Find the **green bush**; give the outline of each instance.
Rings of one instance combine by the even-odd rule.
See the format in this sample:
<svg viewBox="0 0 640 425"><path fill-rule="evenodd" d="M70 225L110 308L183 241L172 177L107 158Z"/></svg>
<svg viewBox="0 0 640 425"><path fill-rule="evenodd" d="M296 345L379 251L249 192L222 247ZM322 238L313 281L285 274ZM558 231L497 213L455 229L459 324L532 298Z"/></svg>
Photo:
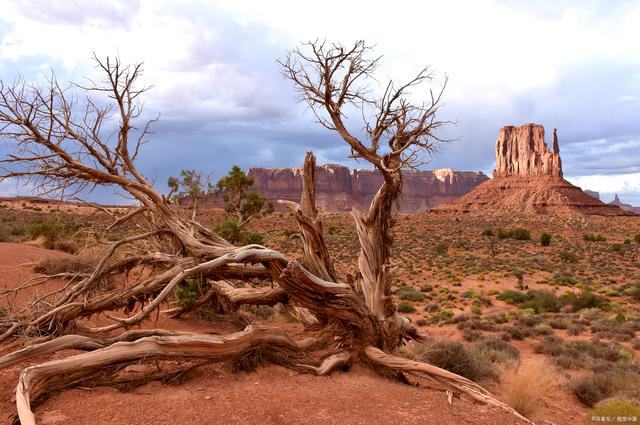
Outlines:
<svg viewBox="0 0 640 425"><path fill-rule="evenodd" d="M412 301L416 301L420 302L425 300L426 296L422 293L409 286L406 286L399 289L395 294L402 300Z"/></svg>
<svg viewBox="0 0 640 425"><path fill-rule="evenodd" d="M511 231L511 235L509 236L513 239L518 240L527 240L531 239L529 230L522 228L516 228Z"/></svg>
<svg viewBox="0 0 640 425"><path fill-rule="evenodd" d="M28 234L31 239L35 239L41 236L45 238L44 246L49 249L53 249L56 242L61 239L70 235L78 229L78 226L73 223L58 219L48 217L41 221L32 222L28 229Z"/></svg>
<svg viewBox="0 0 640 425"><path fill-rule="evenodd" d="M616 243L614 244L612 244L612 250L615 252L620 252L622 249L622 244Z"/></svg>
<svg viewBox="0 0 640 425"><path fill-rule="evenodd" d="M447 322L454 318L454 314L452 310L448 309L443 309L445 310L442 310L438 313L437 318L440 322Z"/></svg>
<svg viewBox="0 0 640 425"><path fill-rule="evenodd" d="M264 237L260 234L254 231L250 232L246 235L246 240L247 244L254 244L263 245L264 241Z"/></svg>
<svg viewBox="0 0 640 425"><path fill-rule="evenodd" d="M579 257L575 253L568 251L561 251L559 254L560 260L564 263L577 263L579 259Z"/></svg>
<svg viewBox="0 0 640 425"><path fill-rule="evenodd" d="M185 309L189 309L194 304L198 297L199 291L199 287L198 280L194 279L186 279L175 288L175 294L178 299L178 304L181 308Z"/></svg>
<svg viewBox="0 0 640 425"><path fill-rule="evenodd" d="M584 234L583 237L584 240L590 242L604 242L607 240L602 235L598 235Z"/></svg>
<svg viewBox="0 0 640 425"><path fill-rule="evenodd" d="M396 310L401 313L412 313L416 311L415 307L410 303L406 301L402 301L397 305Z"/></svg>
<svg viewBox="0 0 640 425"><path fill-rule="evenodd" d="M490 229L485 229L481 234L481 236L485 236L490 237L494 236L494 232Z"/></svg>
<svg viewBox="0 0 640 425"><path fill-rule="evenodd" d="M542 233L540 236L540 242L541 246L549 246L551 242L551 235L547 233Z"/></svg>
<svg viewBox="0 0 640 425"><path fill-rule="evenodd" d="M634 239L636 243L640 244L640 233L639 233L635 235Z"/></svg>
<svg viewBox="0 0 640 425"><path fill-rule="evenodd" d="M498 229L497 234L498 239L505 239L510 238L516 240L530 240L530 233L528 229L522 228L515 228L510 230L506 231L502 229Z"/></svg>
<svg viewBox="0 0 640 425"><path fill-rule="evenodd" d="M223 238L232 243L256 244L261 245L264 243L264 237L260 234L254 231L248 232L244 232L235 218L227 218L226 220L216 226L214 230Z"/></svg>
<svg viewBox="0 0 640 425"><path fill-rule="evenodd" d="M525 293L519 291L513 290L506 290L499 294L496 298L507 303L512 305L516 304L520 304L526 301L527 297Z"/></svg>
<svg viewBox="0 0 640 425"><path fill-rule="evenodd" d="M232 243L236 243L240 242L243 236L242 231L236 219L232 218L227 218L226 220L219 224L215 227L215 231L222 237L228 241Z"/></svg>
<svg viewBox="0 0 640 425"><path fill-rule="evenodd" d="M553 277L553 282L559 285L566 286L575 286L579 281L572 273L564 271L556 272Z"/></svg>

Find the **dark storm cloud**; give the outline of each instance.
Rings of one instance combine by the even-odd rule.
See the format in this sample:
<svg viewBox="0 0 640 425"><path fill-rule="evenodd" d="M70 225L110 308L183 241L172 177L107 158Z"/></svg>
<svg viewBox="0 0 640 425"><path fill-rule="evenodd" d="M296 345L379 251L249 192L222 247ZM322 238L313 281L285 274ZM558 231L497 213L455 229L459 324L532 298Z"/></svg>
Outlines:
<svg viewBox="0 0 640 425"><path fill-rule="evenodd" d="M140 6L140 0L86 0L64 1L20 0L12 0L24 16L47 24L66 24L79 25L88 24L109 27L120 26L125 27L129 25L131 20L135 15Z"/></svg>

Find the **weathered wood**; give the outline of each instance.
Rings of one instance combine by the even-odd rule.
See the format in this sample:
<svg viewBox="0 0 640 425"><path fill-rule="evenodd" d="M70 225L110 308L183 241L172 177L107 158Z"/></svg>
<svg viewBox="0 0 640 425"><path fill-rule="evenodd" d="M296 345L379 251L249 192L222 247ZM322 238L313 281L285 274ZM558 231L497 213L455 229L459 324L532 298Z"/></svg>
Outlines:
<svg viewBox="0 0 640 425"><path fill-rule="evenodd" d="M311 337L298 341L281 329L249 326L243 331L225 336L216 336L189 334L145 337L132 342L117 342L105 348L29 367L23 370L20 376L16 390L16 403L18 415L22 425L36 425L35 417L31 407L31 402L43 396L49 392L63 389L70 385L91 377L95 373L108 366L116 364L120 365L146 359L205 359L213 361L229 360L259 346L267 346L273 349L307 350L317 341Z"/></svg>

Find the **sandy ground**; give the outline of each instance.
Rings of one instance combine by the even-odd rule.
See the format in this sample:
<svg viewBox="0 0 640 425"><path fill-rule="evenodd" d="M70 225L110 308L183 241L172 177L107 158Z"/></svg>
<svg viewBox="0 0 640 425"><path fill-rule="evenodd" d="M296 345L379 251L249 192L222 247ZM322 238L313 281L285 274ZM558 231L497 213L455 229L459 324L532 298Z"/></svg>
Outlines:
<svg viewBox="0 0 640 425"><path fill-rule="evenodd" d="M151 382L130 392L120 392L111 388L73 389L54 395L36 409L37 418L40 424L314 424L503 424L520 424L524 422L498 409L483 406L466 399L457 399L449 406L445 393L426 386L415 387L383 379L357 367L348 373L336 373L329 377L315 377L298 374L276 366L269 366L252 373L232 373L226 365L208 366L192 372L182 384L174 386ZM34 275L29 264L42 258L68 255L27 245L2 243L0 247L0 290L17 286ZM26 363L0 371L0 419L7 424L15 411L15 387L20 371L30 364ZM174 329L194 329L216 332L214 326L208 323L162 319L157 326ZM22 304L32 293L18 298L17 303ZM74 353L69 351L56 354L59 358Z"/></svg>

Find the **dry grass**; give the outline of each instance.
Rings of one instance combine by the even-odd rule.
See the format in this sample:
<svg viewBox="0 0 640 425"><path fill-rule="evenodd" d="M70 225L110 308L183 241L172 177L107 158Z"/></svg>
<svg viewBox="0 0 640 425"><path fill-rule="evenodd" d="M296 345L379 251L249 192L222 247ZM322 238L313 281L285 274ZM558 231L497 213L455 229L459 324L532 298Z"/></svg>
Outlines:
<svg viewBox="0 0 640 425"><path fill-rule="evenodd" d="M557 373L549 366L545 364L539 364L527 363L521 365L510 379L506 387L506 402L518 412L527 418L531 418L543 405L543 396L549 393L551 389L555 386L557 379Z"/></svg>

